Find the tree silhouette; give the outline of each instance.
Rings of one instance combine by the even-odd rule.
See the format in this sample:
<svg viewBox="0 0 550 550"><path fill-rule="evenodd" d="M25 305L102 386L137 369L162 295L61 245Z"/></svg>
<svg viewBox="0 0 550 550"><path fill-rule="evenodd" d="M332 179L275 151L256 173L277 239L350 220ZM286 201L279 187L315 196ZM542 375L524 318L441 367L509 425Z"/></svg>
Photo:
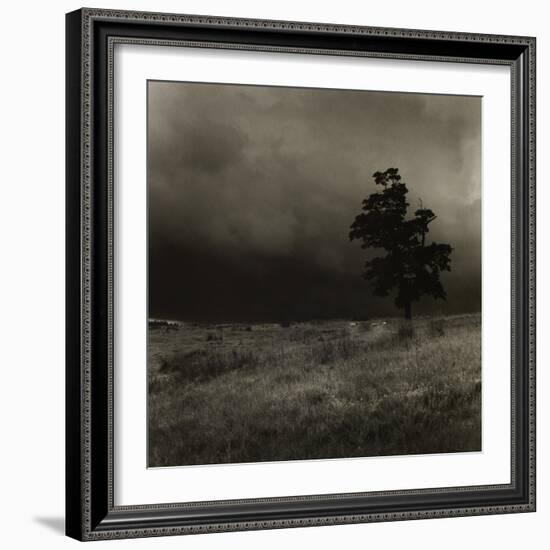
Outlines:
<svg viewBox="0 0 550 550"><path fill-rule="evenodd" d="M385 256L366 261L363 277L372 283L375 296L388 296L392 290L396 289L395 306L404 309L405 319L412 319L412 303L424 295L446 299L446 293L440 281L440 271L450 271L450 256L452 249L449 244L426 243L426 236L429 231L429 226L437 217L432 210L423 207L421 202L412 219L405 219L409 203L405 200L408 190L406 184L402 182L397 168L389 168L385 171L372 174L376 184L384 189L371 195L362 202L362 213L356 216L349 233L350 241L356 239L362 241L361 248L380 248L387 252Z"/></svg>

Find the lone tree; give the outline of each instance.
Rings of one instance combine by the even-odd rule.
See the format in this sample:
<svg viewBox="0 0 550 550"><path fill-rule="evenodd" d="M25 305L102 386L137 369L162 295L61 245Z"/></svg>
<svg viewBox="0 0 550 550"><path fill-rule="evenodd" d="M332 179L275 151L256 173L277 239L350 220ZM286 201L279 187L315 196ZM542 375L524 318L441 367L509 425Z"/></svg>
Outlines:
<svg viewBox="0 0 550 550"><path fill-rule="evenodd" d="M372 282L374 294L380 296L388 296L392 290L396 289L397 293L395 300L396 306L404 309L404 317L410 320L412 316L412 303L424 295L446 299L446 293L440 281L440 271L450 271L450 256L452 249L449 244L426 243L426 236L429 231L429 226L437 217L432 210L423 207L421 202L412 219L405 219L409 203L405 200L408 190L406 184L402 182L397 168L389 168L384 172L377 172L373 174L376 185L382 186L382 190L372 194L362 202L362 211L355 219L350 229L349 238L362 241L361 248L376 248L385 250L387 255L369 260L365 263L364 279Z"/></svg>

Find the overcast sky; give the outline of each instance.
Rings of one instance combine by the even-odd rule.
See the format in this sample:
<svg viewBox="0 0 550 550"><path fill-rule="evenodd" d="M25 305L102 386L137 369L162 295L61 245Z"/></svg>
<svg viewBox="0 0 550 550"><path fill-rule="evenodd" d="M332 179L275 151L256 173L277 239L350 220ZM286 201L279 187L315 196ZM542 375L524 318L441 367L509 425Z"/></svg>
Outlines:
<svg viewBox="0 0 550 550"><path fill-rule="evenodd" d="M267 321L289 319L400 315L391 298L374 298L361 275L366 254L357 241L348 241L349 227L367 195L377 190L372 178L374 172L397 166L408 187L411 214L418 207L419 199L439 217L431 224L429 238L452 245L452 271L442 277L449 296L446 301L427 299L413 306L413 313L454 313L480 310L481 290L481 98L473 97L397 93L163 82L148 82L149 317L204 321Z"/></svg>

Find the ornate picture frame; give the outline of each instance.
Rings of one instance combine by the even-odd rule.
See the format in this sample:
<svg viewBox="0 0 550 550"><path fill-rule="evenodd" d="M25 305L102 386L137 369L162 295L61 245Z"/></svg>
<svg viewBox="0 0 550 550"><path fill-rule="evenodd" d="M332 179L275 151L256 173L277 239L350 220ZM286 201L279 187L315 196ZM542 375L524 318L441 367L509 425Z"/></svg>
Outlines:
<svg viewBox="0 0 550 550"><path fill-rule="evenodd" d="M386 521L535 511L535 470L535 38L277 21L92 9L82 9L66 15L66 111L67 299L66 332L66 534L80 540L93 540ZM114 491L116 474L114 400L116 330L113 275L115 254L113 231L116 209L113 201L115 181L113 140L116 117L113 95L115 75L114 50L117 44L134 44L153 47L173 46L305 54L343 58L356 57L507 66L511 76L511 187L511 320L510 483L499 484L304 495L198 501L189 501L183 491L179 502L146 502L117 506Z"/></svg>

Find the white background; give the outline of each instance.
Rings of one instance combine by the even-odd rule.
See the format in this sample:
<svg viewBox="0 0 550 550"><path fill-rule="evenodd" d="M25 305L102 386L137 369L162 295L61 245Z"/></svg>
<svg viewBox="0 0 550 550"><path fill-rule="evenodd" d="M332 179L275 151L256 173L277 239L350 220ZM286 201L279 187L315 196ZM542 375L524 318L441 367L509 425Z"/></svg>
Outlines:
<svg viewBox="0 0 550 550"><path fill-rule="evenodd" d="M6 548L56 548L78 544L62 536L64 505L64 56L64 12L81 7L77 2L61 1L54 4L31 2L3 7L1 112L2 160L0 215L0 241L2 254L0 296L2 312L0 329L2 380L0 387L1 448L0 457L0 508L2 546ZM550 358L544 337L550 296L542 281L550 277L548 253L543 250L550 227L548 216L542 216L550 198L546 185L550 172L541 152L548 149L549 106L544 101L538 101L539 201L539 427L538 513L530 514L344 526L101 543L117 547L256 548L304 547L323 548L364 546L390 548L482 548L488 546L505 549L526 545L542 549L550 518L550 486L543 465L548 459L550 407L543 400L548 384L544 366ZM102 4L87 2L88 6L241 16L460 31L535 35L538 39L538 98L548 96L548 87L549 21L543 2L484 2L465 0L450 4L429 1L355 2L351 0L330 3L285 1L270 2L220 1L112 1Z"/></svg>

